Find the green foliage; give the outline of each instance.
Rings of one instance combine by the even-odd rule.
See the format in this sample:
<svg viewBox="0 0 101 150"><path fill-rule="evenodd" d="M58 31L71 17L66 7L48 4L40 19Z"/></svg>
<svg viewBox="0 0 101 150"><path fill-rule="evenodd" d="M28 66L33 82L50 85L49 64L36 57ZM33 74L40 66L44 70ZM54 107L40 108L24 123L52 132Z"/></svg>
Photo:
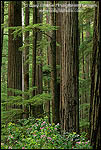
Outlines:
<svg viewBox="0 0 101 150"><path fill-rule="evenodd" d="M80 21L85 20L83 21L88 20L89 20L93 21L94 15L94 7L89 7L85 6L87 7L82 7L82 12L79 13L79 17ZM85 4L83 5L87 4L91 5L89 4L93 5L96 3L93 1L79 1L79 4Z"/></svg>
<svg viewBox="0 0 101 150"><path fill-rule="evenodd" d="M90 107L90 104L89 103L84 103L80 105L80 110L83 109L87 109L85 108Z"/></svg>
<svg viewBox="0 0 101 150"><path fill-rule="evenodd" d="M43 72L46 73L46 76L48 72L48 75L51 71L51 66L49 65L44 65L43 68Z"/></svg>
<svg viewBox="0 0 101 150"><path fill-rule="evenodd" d="M29 107L30 105L30 104L34 106L37 106L42 104L46 102L47 101L51 100L52 96L51 97L51 92L50 94L46 93L39 94L33 97L31 95L33 90L38 88L36 87L32 87L34 88L30 88L28 91L24 92L20 90L16 89L9 88L8 91L10 91L14 92L16 96L11 96L7 97L7 95L3 93L2 96L1 109L2 107L1 115L2 133L2 139L4 139L5 138L7 133L6 134L4 126L10 121L16 120L16 119L21 117L24 112L24 111L21 107L21 106L25 106L24 105ZM28 95L29 97L30 98L26 100L22 95ZM7 105L10 109L7 111L6 109ZM18 107L16 108L14 108L14 105Z"/></svg>
<svg viewBox="0 0 101 150"><path fill-rule="evenodd" d="M61 45L57 42L56 41L56 46L59 47L61 47Z"/></svg>
<svg viewBox="0 0 101 150"><path fill-rule="evenodd" d="M31 30L31 33L34 29L36 32L42 32L44 35L46 31L47 32L54 30L57 30L59 28L57 26L53 26L49 24L45 23L40 23L38 24L31 24L27 26L21 27L23 26L11 27L7 27L7 29L10 29L14 32L12 33L14 36L14 40L17 36L21 36L21 34L26 32L29 31L30 32Z"/></svg>
<svg viewBox="0 0 101 150"><path fill-rule="evenodd" d="M7 99L6 95L4 100L2 100L1 106L2 110L1 115L1 119L2 125L4 125L11 120L13 120L15 117L15 120L17 115L19 117L23 112L24 114L24 110L19 106L23 106L26 105L30 106L30 104L34 106L36 106L40 105L44 103L46 103L46 101L48 101L52 99L51 93L45 93L39 94L33 97L29 97L29 99L27 100L23 98L25 97L21 96L22 94L30 96L30 92L31 93L33 89L36 89L36 87L29 89L29 91L25 92L19 90L13 89L11 90L17 94L15 95L17 96L9 96ZM9 111L5 110L6 106L8 106L12 109L7 110ZM12 106L16 105L18 109L16 109ZM10 90L12 89L8 89Z"/></svg>
<svg viewBox="0 0 101 150"><path fill-rule="evenodd" d="M80 105L79 109L80 113L80 130L89 130L89 117L90 99L90 91L91 79L90 75L91 63L92 56L93 40L93 32L94 14L94 7L90 7L90 6L95 4L95 2L89 1L79 1L79 4L82 4L82 7L79 8L83 10L79 13L79 24L80 38L79 55L79 93ZM77 149L80 148L80 144L84 144L82 143L77 143ZM87 144L84 143L86 147ZM88 4L89 4L89 6L85 5ZM86 149L86 148L87 147L83 148Z"/></svg>
<svg viewBox="0 0 101 150"><path fill-rule="evenodd" d="M80 121L80 129L87 128L89 129L89 125L90 125L88 118L87 117L81 120ZM86 113L87 113L87 112L86 111Z"/></svg>
<svg viewBox="0 0 101 150"><path fill-rule="evenodd" d="M60 130L60 126L59 123L55 125L54 123L50 124L48 122L48 117L43 118L45 119L39 118L41 119L28 118L30 119L22 119L18 120L16 124L12 122L9 122L7 126L7 130L8 134L7 138L5 142L1 144L1 149L39 149L76 149L78 146L78 149L82 149L86 147L88 149L91 149L90 143L86 138L86 134L84 133L80 135L76 134L75 132L71 133L68 133L61 135L59 131ZM85 145L86 143L86 146Z"/></svg>
<svg viewBox="0 0 101 150"><path fill-rule="evenodd" d="M92 149L92 147L90 145L89 141L83 142L79 141L81 142L78 142L74 145L76 146L72 148L74 149Z"/></svg>
<svg viewBox="0 0 101 150"><path fill-rule="evenodd" d="M29 99L25 100L23 96L22 98L22 94L30 96L30 94L32 90L37 88L38 87L33 87L35 88L32 88L29 90L25 92L20 90L14 89L9 88L9 90L15 93L17 95L15 96L10 96L5 100L6 101L0 104L4 105L8 104L11 105L15 105L13 104L18 105L24 105L31 104L35 106L40 105L46 102L47 101L51 100L52 98L51 93L46 93L38 94L33 97L29 97Z"/></svg>

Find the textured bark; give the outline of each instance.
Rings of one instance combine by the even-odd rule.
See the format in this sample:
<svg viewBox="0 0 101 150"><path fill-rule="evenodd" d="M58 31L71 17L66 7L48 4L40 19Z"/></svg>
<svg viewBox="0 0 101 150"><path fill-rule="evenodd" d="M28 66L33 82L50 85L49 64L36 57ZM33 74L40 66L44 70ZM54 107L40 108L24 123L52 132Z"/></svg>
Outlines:
<svg viewBox="0 0 101 150"><path fill-rule="evenodd" d="M25 47L24 58L24 90L25 92L29 90L29 46L27 46ZM27 7L25 7L25 26L28 26L29 24L29 1L24 2L26 3ZM28 118L29 114L28 116L29 110L28 104L27 106L24 106L24 111L25 113L24 118ZM25 33L25 44L29 44L29 31L28 31L26 32ZM28 95L24 95L24 97L26 100L30 97ZM27 64L26 62L27 60Z"/></svg>
<svg viewBox="0 0 101 150"><path fill-rule="evenodd" d="M49 117L48 118L49 123L51 123L51 122L50 118L51 120L50 115L50 101L48 101L44 104L45 116ZM44 80L44 86L47 86L48 83L48 90L44 93L50 93L50 83L46 81L46 83Z"/></svg>
<svg viewBox="0 0 101 150"><path fill-rule="evenodd" d="M34 29L33 31L33 44L32 57L32 88L35 87L36 73L36 52L37 38L37 33ZM36 24L37 22L37 9L35 6L33 9L33 24ZM31 112L30 113L34 114L34 106L31 106L30 104L30 110ZM32 97L35 96L35 90L33 90L32 93ZM37 5L37 2L35 1L33 1L33 5Z"/></svg>
<svg viewBox="0 0 101 150"><path fill-rule="evenodd" d="M39 94L41 94L43 90L42 83L42 59L41 61L42 53L42 48L38 48L38 43L41 41L42 37L42 33L41 32L37 32L37 54L36 52L37 56L41 57L40 58L40 63L39 61L36 65L36 84L37 88L36 91L36 95ZM37 23L42 23L42 20L43 16L42 12L39 11L39 7L37 10ZM40 2L37 3L40 4Z"/></svg>
<svg viewBox="0 0 101 150"><path fill-rule="evenodd" d="M100 116L101 112L101 78L100 80L101 76L101 28L100 30L101 26L101 13L99 13L100 8L98 7L101 6L100 4L99 6L99 2L95 2L97 5L97 7L95 7L95 15L94 24L93 41L93 46L92 63L91 80L91 89L90 106L90 126L91 132L90 139L92 146L93 144L93 149L101 149L101 136L100 132L101 132L100 130L101 126Z"/></svg>
<svg viewBox="0 0 101 150"><path fill-rule="evenodd" d="M61 90L60 88L61 98L60 107L61 117L60 115L62 128L65 131L74 131L78 132L79 130L79 101L78 82L78 77L79 69L78 64L79 66L78 57L78 12L64 12L62 15L62 37L62 50L61 59L62 57L61 64ZM67 1L69 2L64 2L64 4L75 4L78 2L74 1Z"/></svg>
<svg viewBox="0 0 101 150"><path fill-rule="evenodd" d="M38 45L37 47L37 56L41 57L40 58L40 61L37 65L36 63L36 87L37 85L36 94L35 92L36 96L38 94L42 94L43 90L43 82L42 84L43 77L42 68L42 64L43 64L41 59L42 57L42 48L38 48ZM43 104L42 104L38 106L36 106L35 110L37 111L35 111L37 115L41 116L39 117L43 116ZM38 8L37 11L37 23L42 23L43 15L43 14L44 13L40 12L40 8ZM42 38L42 33L38 32L37 35L37 45L38 43L39 42L40 42ZM38 4L41 4L43 2L38 2Z"/></svg>
<svg viewBox="0 0 101 150"><path fill-rule="evenodd" d="M45 109L46 116L48 116L48 120L50 124L51 121L50 118L51 120L50 115L50 101L49 101L47 102L46 102L44 107ZM47 48L47 65L48 65L52 64L50 62L50 44ZM46 16L46 23L49 24L50 24L50 16L49 12ZM47 83L44 84L48 87L48 91L46 92L50 93L50 82L48 79ZM48 43L50 41L50 37L47 37ZM50 4L50 2L48 1L45 3ZM50 32L46 33L49 35L50 35Z"/></svg>
<svg viewBox="0 0 101 150"><path fill-rule="evenodd" d="M8 88L10 88L22 90L22 53L23 52L19 51L19 47L23 46L22 45L22 37L18 37L17 35L16 39L12 39L15 37L12 34L13 30L11 29L9 29L8 34L8 38L9 36L8 41ZM9 3L8 18L8 26L11 27L20 26L22 25L21 12L21 0L20 2L18 1L12 1ZM10 91L8 91L8 96L14 96L15 94L14 92Z"/></svg>
<svg viewBox="0 0 101 150"><path fill-rule="evenodd" d="M29 60L28 62L29 58L29 46L26 46L25 48L25 52L24 63L25 61L24 68L24 91L27 91L29 88ZM26 3L28 7L25 7L25 26L28 26L29 24L29 1L26 1ZM25 33L25 44L29 44L29 31L28 31L26 32ZM28 96L25 96L26 99L28 99ZM27 60L27 64L26 62Z"/></svg>
<svg viewBox="0 0 101 150"><path fill-rule="evenodd" d="M58 30L56 30L56 41L59 45L60 46L56 46L56 65L60 65L60 61L61 49L62 45L61 44L61 26L62 16L61 12L57 12L59 13L56 13L56 26L58 26ZM60 78L60 70L57 70L57 77ZM57 1L56 4L58 4Z"/></svg>
<svg viewBox="0 0 101 150"><path fill-rule="evenodd" d="M52 31L52 33L51 37L52 37L50 45L51 47L51 54L50 52L51 56L51 82L52 96L52 122L56 123L60 122L58 121L59 117L59 112L58 105L57 90L57 78L56 63L56 31ZM56 24L56 14L53 12L51 12L51 25L55 26ZM51 1L52 6L54 3L54 1Z"/></svg>
<svg viewBox="0 0 101 150"><path fill-rule="evenodd" d="M20 37L17 36L15 40L14 37L14 35L12 34L14 30L13 29L9 29L8 32L8 83L7 88L18 89L18 90L22 90L22 53L23 52L19 51L19 49L22 45L22 36ZM21 1L11 1L9 2L8 11L8 25L9 27L13 27L22 26L21 8ZM15 110L15 108L22 109L22 105L20 105L20 106L16 104L17 105L13 104L15 105L11 104L13 105L7 105L7 110L14 108ZM8 97L11 96L17 96L17 94L11 90L9 91L8 89ZM18 114L20 115L15 115L16 119L18 118L22 118L22 114Z"/></svg>
<svg viewBox="0 0 101 150"><path fill-rule="evenodd" d="M34 33L35 37L33 45L34 49L33 48L34 52L33 50L34 62L34 67L33 71L36 71L34 72L33 73L33 78L34 76L33 81L35 82L33 82L34 84L32 85L37 87L37 89L33 91L35 95L32 96L34 96L38 94L41 94L43 91L43 87L42 78L43 80L42 75L43 77L42 72L42 59L38 65L35 61L36 61L36 58L34 57L38 56L42 57L42 49L38 49L38 42L40 42L42 38L42 33L40 32L36 32ZM36 117L41 117L43 114L43 103L42 105L36 106L33 107L33 115ZM34 22L37 23L42 23L42 16L43 16L42 12L39 11L39 8L35 8L37 9L37 12L34 12L33 17L37 17L36 18ZM40 2L37 2L38 5Z"/></svg>
<svg viewBox="0 0 101 150"><path fill-rule="evenodd" d="M61 31L62 29L61 28L62 16L61 12L57 12L59 13L56 13L56 26L58 26L59 27L57 31L56 29L56 41L58 45L59 43L59 47L57 44L56 49L56 65L60 66L58 67L60 68L61 53L62 46L61 41ZM58 121L60 123L59 109L60 105L60 69L58 69L57 70L57 103L58 109L57 107L58 111L58 118L59 116ZM58 2L55 3L58 4Z"/></svg>
<svg viewBox="0 0 101 150"><path fill-rule="evenodd" d="M34 37L33 42L33 46L32 59L32 87L36 86L35 85L36 75L36 52L37 38L37 32L33 31L33 39ZM37 9L35 6L33 9L33 24L36 24L37 22ZM37 2L35 1L33 1L33 5L37 5ZM35 96L35 90L33 90L32 95L33 96Z"/></svg>
<svg viewBox="0 0 101 150"><path fill-rule="evenodd" d="M22 51L22 90L24 93L24 51ZM22 28L24 28L24 6L22 4ZM24 46L24 41L25 37L24 39L24 33L22 33L22 41ZM21 95L24 97L24 94Z"/></svg>

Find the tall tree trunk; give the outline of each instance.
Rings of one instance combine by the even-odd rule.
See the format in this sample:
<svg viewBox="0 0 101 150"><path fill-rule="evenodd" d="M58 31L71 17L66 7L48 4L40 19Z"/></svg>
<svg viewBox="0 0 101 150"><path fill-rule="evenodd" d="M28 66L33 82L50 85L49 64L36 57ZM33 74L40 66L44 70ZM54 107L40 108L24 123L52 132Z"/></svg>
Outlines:
<svg viewBox="0 0 101 150"><path fill-rule="evenodd" d="M22 90L22 53L23 52L19 51L19 47L23 46L22 45L22 37L18 37L17 35L16 39L14 39L14 35L12 34L14 30L13 29L9 29L8 34L8 88L19 89L17 90ZM22 22L21 7L21 0L20 2L18 1L12 1L9 3L8 12L8 25L9 27L13 27L22 26ZM8 92L8 96L16 96L17 94L11 90L9 91ZM20 106L14 105L14 108L22 108L22 106L18 107Z"/></svg>
<svg viewBox="0 0 101 150"><path fill-rule="evenodd" d="M22 51L22 90L24 92L24 53L25 51ZM22 28L24 28L24 6L22 5ZM22 33L22 41L24 46L24 39L26 38L24 37L24 33ZM21 95L24 97L24 94ZM22 3L23 4L23 3Z"/></svg>
<svg viewBox="0 0 101 150"><path fill-rule="evenodd" d="M60 122L58 121L59 117L59 110L58 105L57 90L57 78L56 63L56 31L52 31L52 33L51 37L52 37L50 45L51 47L51 81L52 95L52 122L56 123ZM56 15L53 11L51 14L51 24L54 26L56 26ZM54 1L51 1L52 6L54 3Z"/></svg>
<svg viewBox="0 0 101 150"><path fill-rule="evenodd" d="M100 8L99 7L99 6L101 7L101 5L99 5L99 3L100 2L95 2L97 5L97 7L95 7L95 15L94 24L93 41L93 48L92 63L91 80L91 89L90 106L90 126L91 132L90 139L92 146L93 144L93 149L101 149L101 133L100 135L101 129L100 130L101 126L100 116L101 112L101 13L99 13Z"/></svg>
<svg viewBox="0 0 101 150"><path fill-rule="evenodd" d="M22 53L23 52L19 51L19 47L23 46L22 45L22 37L18 37L17 35L16 39L12 39L15 37L12 34L13 30L11 29L9 29L8 34L9 35L8 42L8 88L10 88L22 90ZM13 27L20 26L22 25L21 14L21 0L20 2L18 1L14 2L12 0L9 4L9 9L8 14L9 12L8 25L9 27ZM10 91L8 91L8 96L14 96L15 94L14 92Z"/></svg>
<svg viewBox="0 0 101 150"><path fill-rule="evenodd" d="M50 103L52 102L49 101L45 103L45 112L48 117L48 120L50 124L51 122L50 109ZM50 45L48 45L47 50L47 65L48 65L52 64L50 62ZM46 15L46 23L49 24L50 24L50 15L48 12ZM48 93L50 93L50 82L48 79L46 84L45 82L45 84L48 88ZM47 37L47 41L49 42L50 41L50 37ZM49 5L50 3L50 1L45 2ZM50 35L50 32L46 33L49 35Z"/></svg>
<svg viewBox="0 0 101 150"><path fill-rule="evenodd" d="M25 52L24 63L25 61L24 68L24 91L30 90L29 89L29 46L26 46L25 48ZM27 8L26 6L25 11L25 26L28 26L29 24L29 1L26 1ZM29 31L28 31L26 32L25 33L25 44L29 44ZM29 96L25 95L25 99L28 99L28 97Z"/></svg>
<svg viewBox="0 0 101 150"><path fill-rule="evenodd" d="M37 32L35 31L33 31L33 39L34 37L33 42L33 46L32 59L32 87L36 86L35 85L36 75L36 53L37 39ZM36 24L37 22L37 9L35 6L33 9L33 24ZM37 2L35 1L33 1L33 5L37 5ZM33 90L32 95L33 96L35 96L35 90Z"/></svg>
<svg viewBox="0 0 101 150"><path fill-rule="evenodd" d="M37 54L40 58L42 55L42 50L37 48L38 44L38 42L40 42L42 38L42 33L39 33L34 31L33 33L34 37L33 48L33 60L32 75L32 86L37 86L37 89L35 90L33 90L33 96L38 95L36 94L41 94L43 90L42 75L42 61L40 61L40 64L37 64L36 58ZM33 13L33 24L40 23L42 23L42 14L39 10L39 8L34 8ZM34 106L32 112L33 110L33 114L35 118L36 117L42 116L43 112L43 105L38 105L40 106ZM35 1L34 3L37 4L39 3Z"/></svg>
<svg viewBox="0 0 101 150"><path fill-rule="evenodd" d="M36 83L35 83L37 87L36 92L35 90L35 95L40 94L44 93L43 92L43 84L42 79L43 81L42 65L42 54L43 56L42 52L42 48L38 48L38 45L40 45L40 41L42 40L42 34L43 33L39 32L37 34L37 51L36 55L41 58L37 59L40 61L38 62L36 62ZM39 117L37 116L42 117L43 115L43 104L42 104L38 106L35 106L35 112L34 112L36 117ZM37 23L42 23L43 15L43 14L44 13L40 12L40 8L37 8ZM43 2L38 2L36 3L40 4Z"/></svg>
<svg viewBox="0 0 101 150"><path fill-rule="evenodd" d="M29 46L27 46L25 47L24 58L24 90L25 92L29 90ZM24 2L26 3L27 7L25 7L25 26L28 26L29 24L29 1ZM24 108L25 116L23 117L28 118L29 114L28 116L29 110L29 108L27 104L25 107L24 105ZM25 33L25 44L29 44L29 31L28 31L26 32ZM30 97L29 96L25 94L24 97L26 100Z"/></svg>
<svg viewBox="0 0 101 150"><path fill-rule="evenodd" d="M57 41L56 50L56 58L57 72L57 99L58 113L58 118L59 116L58 121L60 123L59 109L60 105L60 64L61 58L60 60L61 56L61 51L62 47L61 42L61 31L62 29L61 28L62 16L61 12L57 12L59 13L56 13L56 26L60 27L58 28L60 29L56 30L56 43ZM58 2L55 3L58 4Z"/></svg>
<svg viewBox="0 0 101 150"><path fill-rule="evenodd" d="M62 24L62 49L61 72L61 101L60 105L61 115L61 121L62 129L65 131L74 131L79 132L79 104L78 79L79 68L78 55L78 12L64 12L62 16L63 19ZM64 2L64 4L77 4L77 2L75 1L67 1L69 2Z"/></svg>
<svg viewBox="0 0 101 150"><path fill-rule="evenodd" d="M36 55L37 41L37 33L34 29L33 31L33 45L32 58L32 88L35 87L36 75ZM37 9L35 6L33 9L33 24L36 24L37 22ZM34 107L30 105L30 109L32 112L33 115L34 113ZM32 96L35 96L35 88L32 92ZM37 5L37 1L33 1L33 5Z"/></svg>

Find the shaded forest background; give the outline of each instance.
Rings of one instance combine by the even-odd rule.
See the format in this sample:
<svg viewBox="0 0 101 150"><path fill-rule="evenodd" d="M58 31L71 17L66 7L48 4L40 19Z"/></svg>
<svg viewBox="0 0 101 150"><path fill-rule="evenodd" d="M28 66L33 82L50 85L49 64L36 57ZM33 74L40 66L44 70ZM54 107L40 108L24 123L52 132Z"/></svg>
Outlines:
<svg viewBox="0 0 101 150"><path fill-rule="evenodd" d="M84 131L88 133L88 136L94 148L100 148L101 146L100 126L101 126L100 120L101 100L100 101L101 93L101 84L100 80L101 72L101 34L100 26L101 16L99 12L100 2L90 1L62 1L58 2L52 1L9 1L1 1L1 72L1 120L2 142L6 137L7 132L5 128L9 122L17 122L18 119L28 119L29 117L38 118L48 116L48 123L60 123L61 127L61 133L68 132L75 132L80 133ZM57 9L57 4L96 4L96 7L81 7L81 12L75 11L72 12L56 13L50 11ZM53 5L53 8L41 7L30 7L34 5L42 5L44 4Z"/></svg>

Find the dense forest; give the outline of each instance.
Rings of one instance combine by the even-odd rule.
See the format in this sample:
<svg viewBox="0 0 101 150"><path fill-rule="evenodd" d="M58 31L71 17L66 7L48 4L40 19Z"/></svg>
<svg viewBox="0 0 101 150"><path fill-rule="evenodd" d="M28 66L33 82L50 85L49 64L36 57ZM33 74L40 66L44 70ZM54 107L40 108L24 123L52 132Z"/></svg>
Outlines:
<svg viewBox="0 0 101 150"><path fill-rule="evenodd" d="M1 1L1 48L0 52L1 78L1 149L101 149L101 136L100 132L101 123L100 119L101 105L101 80L100 82L101 73L101 15L100 11L101 5L99 1Z"/></svg>

